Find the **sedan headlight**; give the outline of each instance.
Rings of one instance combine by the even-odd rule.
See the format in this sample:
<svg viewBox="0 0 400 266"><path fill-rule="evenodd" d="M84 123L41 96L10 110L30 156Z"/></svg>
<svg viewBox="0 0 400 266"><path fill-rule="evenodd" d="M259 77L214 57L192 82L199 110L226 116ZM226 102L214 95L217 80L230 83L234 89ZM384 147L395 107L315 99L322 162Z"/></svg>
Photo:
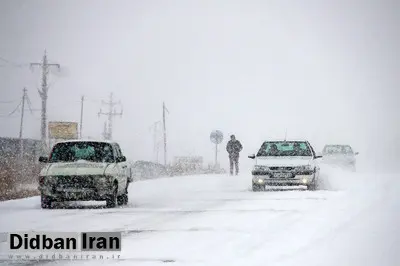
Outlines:
<svg viewBox="0 0 400 266"><path fill-rule="evenodd" d="M255 165L254 168L254 170L262 170L267 171L270 169L266 166L260 165Z"/></svg>
<svg viewBox="0 0 400 266"><path fill-rule="evenodd" d="M296 168L298 171L311 171L313 170L311 166L312 165L302 165L304 166L300 166Z"/></svg>

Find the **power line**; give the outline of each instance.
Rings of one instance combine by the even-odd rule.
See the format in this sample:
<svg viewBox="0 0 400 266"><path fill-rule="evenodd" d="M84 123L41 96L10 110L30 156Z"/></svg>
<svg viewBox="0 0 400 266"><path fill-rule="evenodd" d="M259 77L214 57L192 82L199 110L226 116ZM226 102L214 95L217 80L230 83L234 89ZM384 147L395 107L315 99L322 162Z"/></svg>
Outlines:
<svg viewBox="0 0 400 266"><path fill-rule="evenodd" d="M12 115L18 111L22 103L22 105L24 105L24 101L25 99L28 104L28 107L30 111L30 112L32 115L34 111L37 111L41 109L34 109L32 108L32 104L30 100L29 95L27 93L27 89L26 91L23 95L23 96L18 104L13 111L6 115L0 115L0 117L12 117ZM12 101L9 101L9 103L16 102L16 100ZM25 88L24 89L25 91Z"/></svg>
<svg viewBox="0 0 400 266"><path fill-rule="evenodd" d="M0 57L0 60L6 63L7 63L7 65L12 65L10 66L18 67L20 68L29 66L29 64L20 64L12 62L11 61L4 58L5 57ZM5 66L5 65L1 65L4 66Z"/></svg>
<svg viewBox="0 0 400 266"><path fill-rule="evenodd" d="M16 118L19 116L2 115L0 115L0 118Z"/></svg>
<svg viewBox="0 0 400 266"><path fill-rule="evenodd" d="M12 63L10 61L2 57L0 57L0 60L9 64Z"/></svg>
<svg viewBox="0 0 400 266"><path fill-rule="evenodd" d="M120 101L118 102L114 102L113 99L113 93L110 93L110 97L108 102L102 101L102 104L108 105L109 107L109 111L105 113L100 109L98 116L103 115L109 116L108 117L108 131L106 125L104 131L104 135L105 139L111 140L112 138L113 117L118 115L122 117L123 112L122 107L122 105ZM121 112L116 112L115 108L113 108L117 105L120 105L121 107Z"/></svg>
<svg viewBox="0 0 400 266"><path fill-rule="evenodd" d="M33 111L31 102L29 97L27 93L26 97L29 109L31 114L33 114Z"/></svg>
<svg viewBox="0 0 400 266"><path fill-rule="evenodd" d="M15 109L10 113L7 115L9 116L13 115L17 110L19 110L20 105L21 107L22 102L22 100Z"/></svg>
<svg viewBox="0 0 400 266"><path fill-rule="evenodd" d="M0 101L0 104L7 104L14 103L20 100L14 99L12 100L6 100Z"/></svg>

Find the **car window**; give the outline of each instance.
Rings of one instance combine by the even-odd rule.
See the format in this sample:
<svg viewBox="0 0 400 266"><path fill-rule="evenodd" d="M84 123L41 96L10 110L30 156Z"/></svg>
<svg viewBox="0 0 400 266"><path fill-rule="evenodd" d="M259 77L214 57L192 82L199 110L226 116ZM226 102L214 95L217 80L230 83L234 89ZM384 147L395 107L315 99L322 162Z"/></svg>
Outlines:
<svg viewBox="0 0 400 266"><path fill-rule="evenodd" d="M120 157L121 155L118 149L116 144L113 145L113 150L116 157Z"/></svg>
<svg viewBox="0 0 400 266"><path fill-rule="evenodd" d="M309 147L306 142L286 142L283 141L279 142L264 142L261 147L257 154L257 156L313 156L311 149Z"/></svg>
<svg viewBox="0 0 400 266"><path fill-rule="evenodd" d="M72 162L80 160L83 160L95 162L114 162L114 157L112 147L109 143L93 142L67 142L65 143L59 143L55 145L51 153L50 158L50 162Z"/></svg>
<svg viewBox="0 0 400 266"><path fill-rule="evenodd" d="M347 145L331 145L329 146L325 146L324 151L322 151L326 154L353 154L353 151L351 147Z"/></svg>
<svg viewBox="0 0 400 266"><path fill-rule="evenodd" d="M348 154L352 154L353 152L352 148L349 146L343 146L342 151L343 153Z"/></svg>
<svg viewBox="0 0 400 266"><path fill-rule="evenodd" d="M116 143L115 145L118 155L119 156L123 156L122 150L121 149L119 145L119 144Z"/></svg>

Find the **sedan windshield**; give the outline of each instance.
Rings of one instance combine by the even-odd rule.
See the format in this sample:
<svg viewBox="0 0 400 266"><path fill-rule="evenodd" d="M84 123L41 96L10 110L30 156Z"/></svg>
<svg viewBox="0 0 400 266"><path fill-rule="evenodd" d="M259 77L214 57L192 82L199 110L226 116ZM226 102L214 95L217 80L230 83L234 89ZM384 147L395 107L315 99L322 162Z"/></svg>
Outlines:
<svg viewBox="0 0 400 266"><path fill-rule="evenodd" d="M261 147L257 154L257 156L312 156L312 152L306 142L287 142L281 141L283 142L264 142Z"/></svg>
<svg viewBox="0 0 400 266"><path fill-rule="evenodd" d="M95 162L108 162L110 163L114 161L112 146L108 143L96 142L68 142L64 143L59 143L55 145L51 154L50 158L50 162L72 162L80 160L85 160Z"/></svg>
<svg viewBox="0 0 400 266"><path fill-rule="evenodd" d="M329 146L325 146L323 153L326 154L353 154L353 151L351 147L347 145L327 145Z"/></svg>

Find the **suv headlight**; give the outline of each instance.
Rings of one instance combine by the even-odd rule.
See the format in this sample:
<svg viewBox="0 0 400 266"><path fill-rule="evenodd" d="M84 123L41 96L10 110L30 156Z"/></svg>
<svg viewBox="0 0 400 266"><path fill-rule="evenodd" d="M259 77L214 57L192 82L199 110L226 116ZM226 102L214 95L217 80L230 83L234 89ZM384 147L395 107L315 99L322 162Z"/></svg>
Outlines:
<svg viewBox="0 0 400 266"><path fill-rule="evenodd" d="M296 170L301 171L309 171L313 170L311 166L312 165L302 165L304 166L300 166L296 168Z"/></svg>
<svg viewBox="0 0 400 266"><path fill-rule="evenodd" d="M97 182L104 185L105 184L106 184L110 183L111 177L112 176L103 175L101 177L100 175L97 179Z"/></svg>

